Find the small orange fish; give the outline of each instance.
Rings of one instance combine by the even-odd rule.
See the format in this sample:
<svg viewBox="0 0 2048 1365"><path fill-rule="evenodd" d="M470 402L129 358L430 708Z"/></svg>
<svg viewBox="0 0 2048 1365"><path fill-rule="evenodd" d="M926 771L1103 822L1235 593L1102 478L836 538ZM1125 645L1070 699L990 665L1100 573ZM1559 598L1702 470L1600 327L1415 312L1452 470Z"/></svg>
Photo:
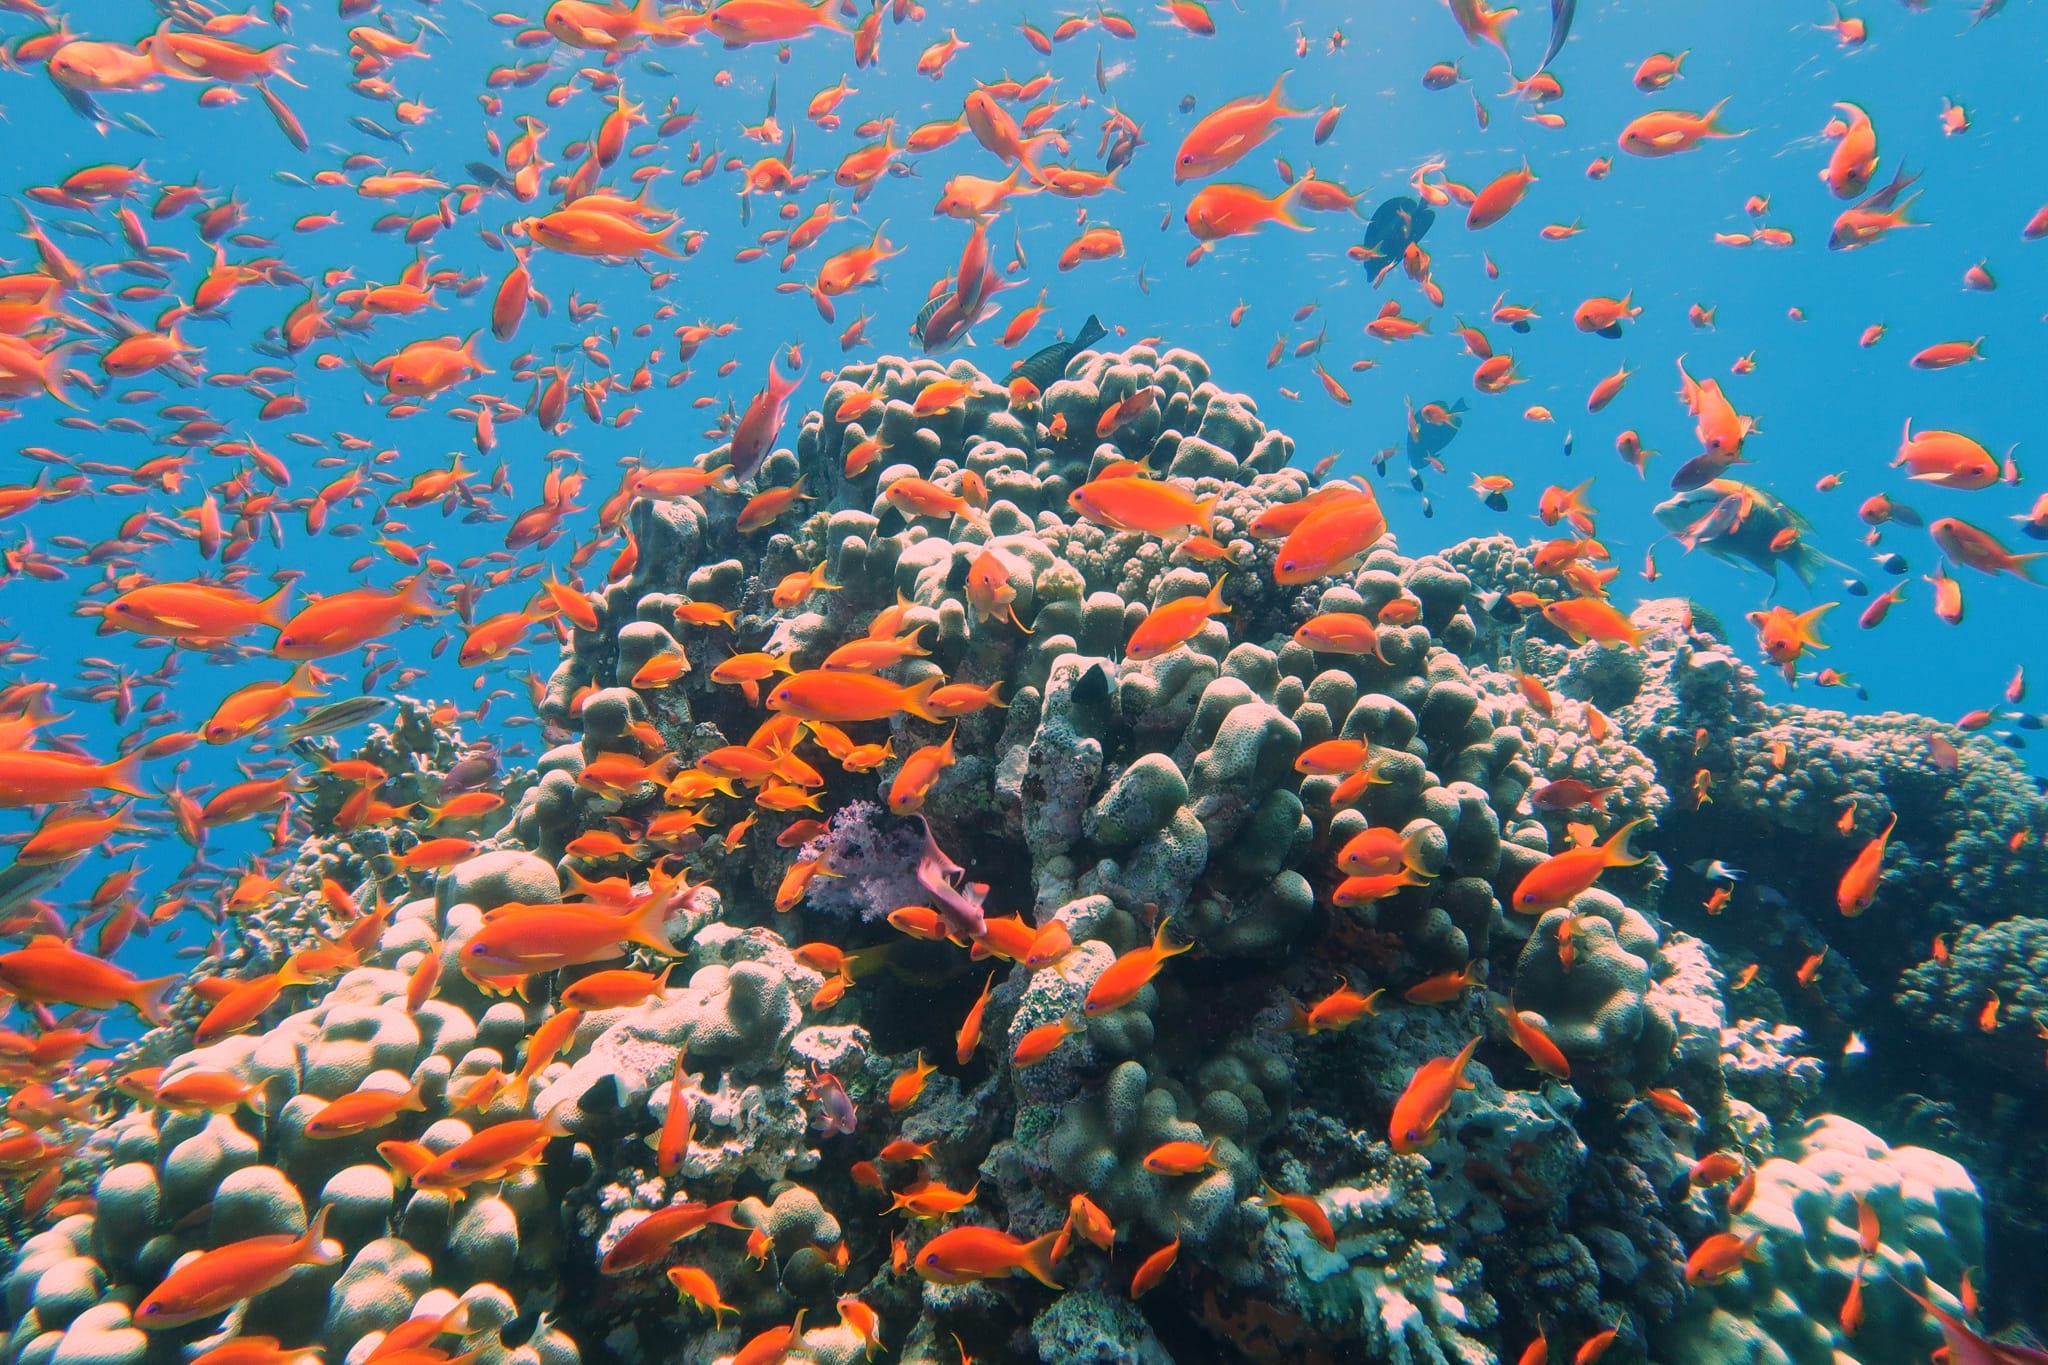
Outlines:
<svg viewBox="0 0 2048 1365"><path fill-rule="evenodd" d="M900 1112L915 1103L922 1093L928 1078L936 1069L935 1065L925 1062L921 1050L916 1056L911 1069L898 1074L892 1081L886 1097L891 1112Z"/></svg>
<svg viewBox="0 0 2048 1365"><path fill-rule="evenodd" d="M1267 1184L1260 1202L1270 1208L1279 1208L1307 1228L1312 1238L1329 1251L1336 1250L1336 1234L1330 1219L1317 1200L1309 1195L1284 1193Z"/></svg>
<svg viewBox="0 0 2048 1365"><path fill-rule="evenodd" d="M1085 1025L1069 1016L1057 1021L1039 1026L1027 1031L1020 1039L1013 1053L1013 1065L1020 1067L1034 1065L1044 1060L1069 1037L1084 1031Z"/></svg>
<svg viewBox="0 0 2048 1365"><path fill-rule="evenodd" d="M1546 1030L1531 1020L1528 1014L1509 1006L1500 1006L1497 1011L1508 1026L1511 1039L1538 1070L1560 1079L1570 1079L1569 1061Z"/></svg>
<svg viewBox="0 0 2048 1365"><path fill-rule="evenodd" d="M1305 1010L1293 1004L1290 1028L1310 1035L1343 1028L1360 1019L1377 1013L1377 1001L1384 991L1376 988L1370 995L1361 994L1350 986L1348 979L1343 979L1338 988Z"/></svg>
<svg viewBox="0 0 2048 1365"><path fill-rule="evenodd" d="M1727 1231L1710 1235L1688 1257L1685 1269L1685 1278L1688 1285L1717 1284L1739 1271L1745 1262L1756 1262L1764 1259L1759 1248L1763 1235L1760 1231L1743 1238Z"/></svg>
<svg viewBox="0 0 2048 1365"><path fill-rule="evenodd" d="M1194 946L1193 942L1176 945L1171 943L1168 933L1169 921L1162 919L1151 944L1135 948L1117 958L1096 978L1084 1001L1083 1012L1092 1016L1120 1008L1130 1002L1157 974L1169 958L1190 951Z"/></svg>
<svg viewBox="0 0 2048 1365"><path fill-rule="evenodd" d="M1220 1139L1213 1139L1206 1144L1187 1140L1170 1141L1156 1147L1144 1157L1141 1164L1155 1174L1174 1176L1188 1175L1217 1166L1217 1144Z"/></svg>
<svg viewBox="0 0 2048 1365"><path fill-rule="evenodd" d="M1141 1296L1162 1282L1176 1262L1181 1241L1176 1237L1173 1241L1148 1256L1134 1275L1130 1291L1132 1299Z"/></svg>
<svg viewBox="0 0 2048 1365"><path fill-rule="evenodd" d="M1859 852L1838 883L1837 896L1838 909L1846 917L1860 916L1873 902L1882 874L1882 865L1887 842L1898 821L1895 811L1884 830Z"/></svg>

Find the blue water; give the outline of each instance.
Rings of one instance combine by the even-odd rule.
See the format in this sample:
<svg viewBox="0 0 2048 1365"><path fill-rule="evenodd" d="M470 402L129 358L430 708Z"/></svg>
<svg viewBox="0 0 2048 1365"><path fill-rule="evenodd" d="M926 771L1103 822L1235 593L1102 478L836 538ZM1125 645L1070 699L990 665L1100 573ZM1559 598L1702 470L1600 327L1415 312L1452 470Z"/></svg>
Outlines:
<svg viewBox="0 0 2048 1365"><path fill-rule="evenodd" d="M683 463L711 445L710 418L752 395L772 349L799 341L814 372L839 357L838 332L861 311L876 349L899 350L939 266L951 267L968 229L930 210L948 175L1000 170L968 134L888 177L786 277L767 259L732 263L774 219L771 200L742 224L733 170L680 186L688 148L751 161L771 150L739 133L775 109L813 186L788 202L817 203L862 120L893 113L907 126L952 115L974 81L1052 71L1077 164L1092 167L1105 98L1140 124L1145 142L1112 191L1087 200L1019 196L991 235L1001 265L1017 232L1028 266L968 357L1000 374L1010 359L994 344L1011 311L1047 288L1048 316L1026 349L1095 311L1129 338L1155 335L1204 354L1223 386L1251 394L1303 453L1352 473L1404 436L1404 400L1469 399L1472 408L1424 502L1406 491L1398 457L1385 496L1395 535L1409 552L1488 532L1551 534L1532 518L1539 489L1591 479L1600 532L1623 571L1614 595L1686 593L1732 622L1764 602L1767 580L1665 541L1647 513L1693 445L1673 362L1715 377L1759 427L1742 474L1812 518L1811 541L1884 590L1855 507L1878 490L2006 534L2032 489L1922 490L1887 468L1904 421L1962 430L2027 468L2037 417L2027 404L2045 246L2019 239L2039 196L2040 153L2025 116L2048 18L2025 4L1972 29L1966 7L1863 7L1870 38L1850 51L1816 27L1824 8L1735 11L1713 4L1583 6L1559 59L1561 129L1527 122L1498 51L1467 46L1446 10L1426 4L1379 23L1342 6L1290 4L1280 25L1214 6L1219 36L1201 39L1150 13L1131 42L1091 27L1041 61L1004 11L938 6L921 26L885 23L880 65L853 74L836 133L805 120L808 101L851 69L846 40L827 34L777 48L649 47L608 64L657 123L672 99L697 120L665 144L640 126L610 183L641 167L659 170L650 196L705 239L657 298L643 269L536 252L533 279L557 306L481 352L494 370L474 390L530 403L513 361L598 336L622 373L655 355L653 387L608 402L641 410L624 430L591 426L572 401L568 434L549 438L529 420L501 421L494 455L475 455L459 388L403 421L386 417L353 367L417 339L481 329L509 258L482 240L532 209L494 195L423 247L433 266L482 283L480 293L317 344L287 366L306 413L262 423L246 390L209 384L183 392L160 375L116 382L80 416L141 418L138 433L67 429L49 400L24 402L9 443L130 466L163 453L161 403L193 402L287 460L299 500L364 462L341 439L396 453L373 469L402 483L461 449L473 469L507 469L502 514L537 504L551 451L587 473L586 508L610 492L621 455ZM611 100L588 89L593 54L525 46L473 6L386 6L383 18L403 37L427 17L426 58L396 61L385 79L434 112L408 129L385 103L349 93L343 21L319 6L290 7L296 88L276 86L307 130L313 151L295 153L251 90L230 107L200 108L195 84L102 98L106 127L82 121L33 73L9 82L4 174L17 195L94 163L142 164L153 180L233 195L268 246L228 246L229 260L271 255L316 286L395 282L417 253L374 220L432 211L432 191L389 203L306 181L354 156L433 176L455 186L524 113L548 124L544 156L594 133ZM1432 157L1474 189L1526 159L1539 180L1505 221L1471 233L1452 204L1425 241L1447 304L1435 311L1398 269L1376 291L1353 259L1362 224L1343 213L1224 242L1191 269L1171 155L1194 119L1227 99L1261 92L1281 70L1295 107L1346 106L1326 145L1296 118L1224 176L1275 193L1280 157L1377 204ZM1868 689L1867 704L1838 688L1815 700L1952 718L1995 701L2016 665L2048 676L2048 646L2022 624L2043 605L2031 586L1963 571L1967 622L1944 626L1929 611L1934 548L1921 531L1889 527L1882 548L1908 560L1908 599L1879 631L1859 632L1839 573L1822 577L1815 600L1839 600L1821 660ZM1923 172L1922 227L1849 253L1824 247L1838 203L1817 179L1833 100L1861 103L1880 132L1880 182L1900 165ZM73 612L101 571L74 564L53 584L18 575L0 585L0 610L28 652L7 676L71 688L84 657L145 673L155 658ZM303 572L295 595L397 581L402 569L375 545L376 484L314 536L286 509L282 547L260 539L242 565ZM50 537L109 538L138 511L174 518L238 466L196 450L186 496L96 496L33 509L3 529L66 561ZM517 709L552 644L478 672L430 655L442 628L423 624L391 637L417 695ZM305 293L253 285L184 333L215 376L273 361L250 349ZM775 291L882 224L903 254L826 325L806 294ZM1735 137L1660 161L1619 154L1618 129L1650 108L1704 109L1724 96ZM168 703L195 725L236 685L289 672L252 642L230 668L184 661ZM391 512L398 537L450 564L502 548L502 523L470 524L429 509ZM1474 392L1454 316L1479 324L1529 380L1496 397ZM1568 316L1583 297L1627 292L1644 312L1619 341L1573 331ZM111 243L52 232L80 263L109 267L127 256L110 216L36 208L37 218L95 225ZM1123 232L1125 257L1056 270L1080 211ZM109 3L71 16L83 37L136 40L154 24L150 5ZM1381 344L1360 330L1386 297L1433 320L1431 337ZM173 535L119 563L146 577L190 577L205 566ZM189 219L149 220L152 240L192 254L173 274L188 292L210 260ZM1935 374L1906 367L1921 345L1984 336L1986 361ZM1717 246L1713 233L1747 231L1750 195L1797 239L1789 248ZM125 730L104 707L74 703L69 727L93 753L111 752ZM228 781L248 745L182 755L184 788ZM704 345L678 388L671 329L689 320L738 324ZM1650 52L1689 49L1682 78L1653 96L1628 79ZM916 55L950 25L967 43L936 82L915 73ZM478 106L492 68L545 60L545 76ZM1519 69L1538 59L1548 16L1530 11L1508 28ZM1354 399L1340 408L1293 347L1328 328L1320 359ZM1475 472L1514 478L1509 513L1489 512L1466 487ZM1623 363L1639 372L1603 413L1583 411L1590 386ZM1500 293L1543 317L1522 337L1485 320ZM1625 427L1661 454L1640 479L1612 446ZM594 526L585 512L544 558L559 568ZM478 617L524 604L524 580L484 595ZM1966 106L1973 126L1945 137L1937 118L1944 95ZM1469 81L1427 91L1422 70L1455 59ZM1965 292L1964 269L1986 259L1998 290ZM223 830L208 851L217 862L251 840ZM5 482L30 482L43 467L16 456ZM403 147L365 134L357 117L403 133ZM161 844L146 857L153 878L177 865ZM328 212L340 225L302 234L293 222ZM1577 220L1584 231L1553 242L1538 229ZM599 310L586 326L569 319L570 297ZM1715 310L1711 332L1687 321L1693 303ZM496 728L514 758L532 734ZM1889 332L1869 350L1856 341L1876 321ZM1584 175L1595 156L1615 163L1602 182ZM1660 582L1639 577L1653 543ZM631 336L665 302L675 315Z"/></svg>

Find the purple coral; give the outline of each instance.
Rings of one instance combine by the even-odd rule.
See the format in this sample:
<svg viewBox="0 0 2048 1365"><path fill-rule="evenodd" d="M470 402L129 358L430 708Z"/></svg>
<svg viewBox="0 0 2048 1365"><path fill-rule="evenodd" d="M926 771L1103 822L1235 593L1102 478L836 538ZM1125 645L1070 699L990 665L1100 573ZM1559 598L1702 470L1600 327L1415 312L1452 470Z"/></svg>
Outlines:
<svg viewBox="0 0 2048 1365"><path fill-rule="evenodd" d="M824 832L803 846L800 857L817 860L824 875L810 882L805 901L811 908L826 912L857 913L867 921L881 920L900 906L932 904L963 937L979 937L984 931L983 899L987 885L961 881L965 870L940 848L923 816L894 821L874 802L856 801L837 809Z"/></svg>

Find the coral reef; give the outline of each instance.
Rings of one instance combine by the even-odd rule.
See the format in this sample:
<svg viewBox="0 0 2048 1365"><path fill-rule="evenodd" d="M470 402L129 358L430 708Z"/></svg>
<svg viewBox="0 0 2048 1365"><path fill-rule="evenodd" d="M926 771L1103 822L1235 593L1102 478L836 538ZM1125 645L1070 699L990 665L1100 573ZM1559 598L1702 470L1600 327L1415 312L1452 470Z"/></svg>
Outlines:
<svg viewBox="0 0 2048 1365"><path fill-rule="evenodd" d="M696 494L629 504L638 561L591 599L539 703L551 744L478 839L444 862L402 821L342 827L354 792L333 778L301 797L320 827L270 900L116 1067L119 1096L64 1168L85 1201L24 1243L7 1277L8 1365L140 1362L235 1331L360 1359L395 1330L528 1365L727 1356L764 1332L822 1362L864 1358L873 1332L905 1359L976 1358L1503 1361L1542 1333L1556 1358L1608 1333L1609 1360L1910 1360L1932 1340L1888 1275L1951 1303L1963 1268L1984 1263L1977 1191L1959 1165L1810 1110L1831 1078L1819 1059L1853 1028L1918 1030L1996 1067L2022 1051L2038 1010L2038 920L1967 929L1887 999L1905 941L2013 909L2038 867L2042 804L2003 753L1957 737L1958 771L1939 768L1917 722L1766 705L1747 667L1688 603L1653 600L1622 624L1636 644L1577 642L1538 605L1563 591L1543 549L1495 537L1411 558L1359 484L1320 484L1288 465L1293 446L1186 350L1081 353L1032 407L968 364L892 358L840 369L795 436L736 491L708 453ZM137 1307L188 1253L304 1233L316 1217L326 1238L285 1275L171 1330L136 1327ZM408 710L365 748L377 802L422 800L479 763ZM1831 879L1896 813L1900 819L1871 916L1838 936ZM1759 1259L1710 1284L1688 1275L1690 1248L1760 1231ZM272 998L218 1038L198 1036L229 989L267 977ZM1782 887L1692 870L1738 855L1795 871ZM1830 1330L1856 1265L1870 1285L1864 1336ZM1322 508L1357 517L1356 543L1300 545ZM1956 1023L1994 990L2007 1004L1996 1040ZM741 511L801 481L807 493L762 524ZM1124 396L1158 395L1124 425L1098 426ZM1878 1246L1857 1249L1857 1200L1877 1211ZM918 402L942 378L966 392L934 412ZM863 472L847 456L870 440L887 453Z"/></svg>

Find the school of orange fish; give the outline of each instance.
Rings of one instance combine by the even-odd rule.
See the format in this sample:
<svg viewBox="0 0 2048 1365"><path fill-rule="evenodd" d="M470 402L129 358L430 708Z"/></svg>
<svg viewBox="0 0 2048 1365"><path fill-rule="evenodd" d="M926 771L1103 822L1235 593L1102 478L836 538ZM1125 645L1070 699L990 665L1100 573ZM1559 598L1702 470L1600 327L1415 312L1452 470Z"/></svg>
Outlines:
<svg viewBox="0 0 2048 1365"><path fill-rule="evenodd" d="M135 933L194 914L221 925L277 890L278 853L297 841L301 760L278 736L360 661L363 694L429 676L419 639L486 679L485 698L435 715L485 728L495 702L538 692L509 671L529 650L599 624L592 588L629 575L639 552L623 522L633 499L736 494L742 532L804 514L804 488L755 485L807 369L796 346L751 358L766 386L739 401L714 397L713 458L668 466L636 460L588 517L583 467L656 387L692 384L691 357L736 325L682 321L683 262L736 239L724 217L690 227L666 200L679 189L737 199L747 241L730 259L779 265L778 291L806 294L829 324L896 259L883 208L913 192L912 157L966 237L958 264L933 282L916 337L931 352L963 342L1027 270L1021 240L1003 265L990 239L1023 195L1071 200L1083 210L1051 281L1001 326L1001 347L1023 346L1074 269L1124 255L1124 238L1090 207L1147 146L1139 120L1103 97L1050 74L975 81L952 114L911 127L852 113L857 75L905 43L934 81L966 50L937 2L564 0L497 17L511 54L478 97L489 158L456 170L395 167L405 128L452 116L411 97L437 56L432 8L340 0L351 90L378 110L386 145L298 175L345 206L295 220L289 246L250 229L236 185L159 184L142 164L80 164L58 182L18 187L28 252L0 276L0 397L79 434L151 447L138 461L21 447L40 473L0 487L8 577L75 586L77 611L159 661L86 660L75 678L53 676L19 620L0 703L0 804L29 820L10 840L21 871L189 844L195 864L146 905L133 867L58 908L40 877L8 905L0 985L20 1011L0 1039L0 1179L31 1224L80 1207L62 1194L77 1125L103 1103L234 1114L251 1096L232 1076L113 1069L93 1020L126 1008L157 1022L175 992L205 1001L195 1046L247 1029L359 960L406 889L472 856L506 800L487 785L424 811L380 801L377 763L323 758L325 775L358 785L335 827L409 829L410 847L367 885L323 885L332 937L255 978L141 977L116 962ZM750 739L683 764L649 726L641 758L605 755L578 780L621 796L655 783L663 795L629 831L588 830L568 851L593 872L626 857L648 865L646 885L590 880L584 900L499 909L465 950L464 971L499 989L551 977L557 1008L530 1036L522 1070L490 1081L522 1097L586 1011L634 1004L665 989L666 919L691 886L679 857L715 829L732 846L764 815L790 850L823 831L809 746L852 774L895 765L881 792L891 812L912 815L955 756L951 737L898 756L874 724L906 716L938 725L1002 702L999 685L890 681L886 670L924 651L897 611L813 664L741 650L711 672L766 712ZM287 48L296 4L237 9L165 0L154 32L108 35L87 7L6 0L10 79L47 78L86 121L188 95L207 108L244 104L307 154ZM1286 166L1277 192L1225 179L1290 119L1311 119L1316 146L1340 134L1340 107L1291 108L1278 81L1200 112L1172 152L1193 265L1224 241L1275 226L1306 232L1365 216L1359 195ZM718 81L796 41L846 47L847 77L809 97L807 152L847 125L857 143L837 161L798 162L783 124L699 129L691 111L636 102L627 61L659 55ZM1127 642L1131 660L1170 652L1223 614L1231 550L1208 538L1210 506L1135 460L1103 471L1070 498L1079 517L1164 540L1218 572L1211 593L1155 608ZM1560 595L1515 600L1579 642L1637 646L1583 483L1542 491L1541 522L1571 530L1537 555ZM1079 1194L1064 1227L1029 1241L972 1222L897 1242L898 1270L944 1284L1021 1274L1054 1287L1077 1243L1116 1245L1109 1217ZM1279 584L1310 584L1354 569L1388 529L1370 480L1336 479L1251 525ZM144 1328L214 1317L327 1255L318 1218L303 1237L230 1243L178 1266L136 1310ZM1842 205L1829 246L1863 250L1916 223L1910 174L1878 184L1878 133L1860 108L1839 103L1819 175ZM1673 487L1723 489L1692 541L1734 536L1756 504L1747 486L1727 481L1758 421L1678 361L1700 448ZM1138 21L1097 6L1045 25L1021 21L996 68L1050 60L1068 41L1202 41L1254 17L1172 0ZM381 425L419 413L456 414L488 462L504 425L533 422L551 449L536 505L507 511L516 471L427 462ZM395 1137L379 1150L417 1188L459 1190L532 1164L560 1129L537 1113L438 1154ZM1037 971L1070 949L1062 927L909 906L888 917L898 930ZM1973 492L2020 483L2019 468L1967 435L1908 424L1893 464L1924 485ZM1540 915L1644 856L1628 843L1639 821L1550 857L1513 891L1513 911ZM1482 232L1514 216L1535 178L1525 163L1468 187L1439 158L1416 169L1407 192ZM1332 904L1364 905L1419 881L1412 853L1393 830L1367 829L1337 853ZM1419 1068L1391 1112L1394 1151L1428 1152L1480 1040ZM1740 132L1720 102L1703 112L1657 108L1617 131L1621 156L1701 155ZM414 256L388 283L311 250L356 197ZM653 1265L704 1226L740 1227L726 1204L679 1204L642 1222L605 1257L607 1274ZM323 533L368 537L354 587L243 567L252 553ZM362 433L317 434L296 377L355 366L380 411ZM1191 947L1165 923L1095 980L1084 1012L1118 1009ZM2031 561L1977 523L1948 515L1925 526L1948 566L2025 577ZM1791 679L1817 648L1826 605L1753 613L1760 655ZM855 1171L920 1222L960 1211L975 1197L926 1180L889 1187L879 1165L917 1162L917 1144L896 1141ZM579 269L644 271L648 314L624 331L576 296ZM333 1101L312 1123L317 1136L400 1129L414 1096L368 1092ZM284 664L197 717L178 706L186 672L211 659ZM987 495L968 474L953 487L902 478L887 496L908 517L977 518ZM434 556L422 517L455 513L504 527L502 547L450 564ZM1341 779L1339 806L1373 779L1368 745L1332 739L1301 754L1299 773ZM963 588L977 629L1023 629L993 550ZM225 371L206 325L230 314L277 317L245 372ZM1423 19L1507 56L1504 9L1450 0ZM1295 1011L1310 1034L1368 1021L1380 1001L1347 983ZM120 744L89 753L61 732L60 696L113 708ZM1524 362L1461 323L1480 396L1525 382ZM1394 258L1350 249L1379 278L1402 271L1433 309L1446 304L1426 249L1412 238ZM1330 614L1299 628L1319 652L1377 653L1373 622ZM1840 875L1841 914L1870 907L1882 873L1888 827ZM859 955L813 942L796 954L829 977L815 1009L857 988ZM1570 1065L1538 1024L1507 1008L1504 1021L1533 1068L1564 1079ZM1688 1282L1731 1275L1755 1245L1724 1232L1692 1251ZM1932 1305L1960 1362L2048 1358L1988 1342ZM1641 313L1628 295L1585 299L1572 325L1612 336ZM1512 84L1534 121L1562 121L1560 78L1543 68ZM760 1365L798 1349L803 1315L753 1336L734 1359ZM505 256L495 277L440 263L442 244L465 233ZM439 1323L385 1340L372 1359L442 1360ZM1425 336L1430 321L1389 300L1365 330L1384 344ZM1173 1141L1143 1159L1166 1176L1205 1170L1214 1145ZM1268 1190L1270 1204L1333 1245L1330 1217L1311 1195ZM703 1270L668 1269L680 1297L721 1321L729 1309ZM1026 1035L1010 1064L1041 1063L1081 1026L1068 1018ZM1480 984L1469 968L1406 989L1409 1004L1446 1003ZM1700 1187L1736 1181L1732 1214L1754 1170L1721 1152L1693 1168ZM188 788L188 749L237 753L233 778ZM1684 54L1651 53L1632 77L1650 95L1681 77ZM1980 341L1947 341L1913 356L1921 370L1980 362ZM291 1349L247 1341L209 1351L210 1363L295 1360ZM1353 402L1316 340L1296 350L1336 404ZM1172 1271L1177 1243L1148 1251L1129 1286L1139 1296ZM826 869L796 860L773 898L786 911ZM1103 411L1095 435L1109 440L1153 400L1147 391ZM620 682L658 691L688 665L665 654ZM970 385L942 379L917 396L921 417L961 403ZM504 92L545 86L549 119L506 114ZM1962 620L1962 580L1934 569L1934 611ZM891 1111L915 1106L931 1066L920 1061L887 1094ZM656 1148L671 1175L690 1143L685 1107ZM778 607L832 588L821 568L778 585ZM1103 118L1097 169L1068 136L1083 114ZM979 1051L985 991L956 1035L961 1065ZM1919 516L1878 495L1860 513L1873 529ZM1520 336L1538 319L1501 295L1489 319ZM707 633L732 627L730 611L698 603L683 618ZM243 840L240 864L200 861L211 837ZM1755 202L1756 227L1730 245L1786 245ZM1447 61L1415 74L1436 91L1470 79ZM847 1297L842 1320L874 1341L874 1310ZM1588 396L1598 413L1636 372L1623 366ZM1602 790L1558 782L1552 798L1599 808ZM1408 412L1411 437L1453 415L1428 403ZM1625 431L1616 448L1639 472L1654 453ZM1038 387L1021 375L1009 387L1014 410L1032 412ZM845 352L869 346L864 310L838 337ZM871 441L845 459L856 479L885 454ZM1827 25L1845 47L1866 41L1864 19ZM431 955L411 983L415 1005L437 989ZM1576 1365L1600 1359L1612 1330L1576 1345ZM1904 588L1876 597L1861 624L1876 627ZM2048 537L2048 496L2017 519ZM247 399L224 419L200 385ZM1686 1120L1683 1098L1653 1090L1646 1101ZM1474 491L1500 498L1514 480L1480 474ZM397 340L440 311L446 334ZM1519 1359L1541 1365L1551 1348L1539 1334ZM1379 622L1414 620L1414 603L1396 601ZM2048 205L2018 235L2048 237ZM91 225L67 248L53 222ZM487 613L489 593L528 600Z"/></svg>

